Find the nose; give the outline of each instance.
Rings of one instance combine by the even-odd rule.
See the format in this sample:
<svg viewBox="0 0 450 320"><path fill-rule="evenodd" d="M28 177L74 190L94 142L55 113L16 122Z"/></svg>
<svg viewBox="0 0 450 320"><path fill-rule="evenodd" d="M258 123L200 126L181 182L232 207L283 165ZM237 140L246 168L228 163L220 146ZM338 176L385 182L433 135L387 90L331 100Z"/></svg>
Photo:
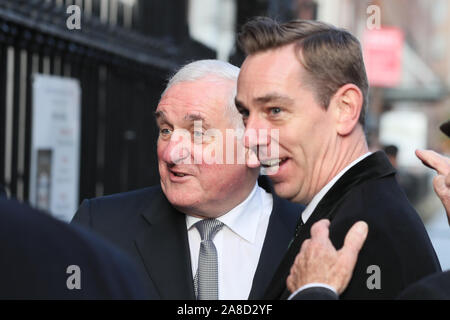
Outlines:
<svg viewBox="0 0 450 320"><path fill-rule="evenodd" d="M171 137L163 153L162 157L165 162L170 165L174 165L182 163L188 164L191 155L190 148L190 139L186 141L187 138L182 135L174 133Z"/></svg>
<svg viewBox="0 0 450 320"><path fill-rule="evenodd" d="M256 151L259 148L264 147L268 147L270 144L269 131L269 127L265 121L261 119L259 119L255 116L256 117L249 117L247 121L245 130L244 135L244 144L246 148Z"/></svg>
<svg viewBox="0 0 450 320"><path fill-rule="evenodd" d="M247 166L250 168L254 168L260 165L259 159L258 159L261 154L265 154L267 149L270 144L270 138L268 134L269 130L269 127L263 119L258 119L257 117L249 118L247 120L246 127L244 135L244 144L248 151L247 162Z"/></svg>

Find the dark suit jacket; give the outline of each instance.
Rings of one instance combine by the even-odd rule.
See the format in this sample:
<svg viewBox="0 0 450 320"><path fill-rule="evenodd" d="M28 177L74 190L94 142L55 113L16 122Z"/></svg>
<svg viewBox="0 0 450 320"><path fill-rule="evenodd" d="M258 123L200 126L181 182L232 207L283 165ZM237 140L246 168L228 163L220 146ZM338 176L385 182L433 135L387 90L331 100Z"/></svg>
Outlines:
<svg viewBox="0 0 450 320"><path fill-rule="evenodd" d="M83 201L72 222L86 226L110 241L134 257L140 269L146 280L145 284L152 299L195 299L189 246L185 218L185 214L181 213L172 207L159 186L155 186L134 191ZM261 299L266 288L284 254L293 235L297 220L304 208L274 196L273 201L273 208L259 262L254 277L249 299Z"/></svg>
<svg viewBox="0 0 450 320"><path fill-rule="evenodd" d="M440 272L430 275L407 287L397 298L400 300L450 300L450 270L445 272ZM331 290L321 287L312 287L298 293L292 300L337 300L338 296Z"/></svg>
<svg viewBox="0 0 450 320"><path fill-rule="evenodd" d="M291 300L337 300L340 298L339 297L336 293L329 289L322 287L318 286L320 287L311 287L301 291L294 296Z"/></svg>
<svg viewBox="0 0 450 320"><path fill-rule="evenodd" d="M437 273L424 278L416 283L410 286L401 293L398 299L419 300L427 299L438 300L450 300L450 269L449 271Z"/></svg>
<svg viewBox="0 0 450 320"><path fill-rule="evenodd" d="M15 201L0 198L0 299L141 299L146 298L145 292L137 277L131 260L101 239L80 228L58 221L47 215ZM73 271L66 274L67 268L72 265L77 265L80 269L80 279L81 289L68 290L67 283L68 278L74 275Z"/></svg>
<svg viewBox="0 0 450 320"><path fill-rule="evenodd" d="M352 225L361 219L368 223L369 231L367 239L359 255L357 264L348 287L339 298L344 299L392 299L398 296L403 289L425 276L440 271L440 265L422 222L395 180L395 171L383 152L376 152L361 161L351 168L337 181L320 202L305 225L298 225L295 238L278 269L265 295L266 299L286 299L290 294L286 288L285 281L288 275L292 264L304 240L310 237L310 229L313 223L321 219L326 218L331 220L330 231L330 239L336 248L341 248L346 234ZM367 282L372 285L374 273L367 273L370 265L377 265L380 269L381 289L368 289Z"/></svg>
<svg viewBox="0 0 450 320"><path fill-rule="evenodd" d="M0 199L1 197L5 197L7 196L6 191L2 185L0 183Z"/></svg>

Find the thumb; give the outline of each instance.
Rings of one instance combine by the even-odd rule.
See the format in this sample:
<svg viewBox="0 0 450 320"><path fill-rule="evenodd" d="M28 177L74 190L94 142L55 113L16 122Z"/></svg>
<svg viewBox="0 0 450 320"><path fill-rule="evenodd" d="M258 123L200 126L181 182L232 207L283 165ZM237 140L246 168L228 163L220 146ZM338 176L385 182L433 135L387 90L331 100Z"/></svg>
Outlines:
<svg viewBox="0 0 450 320"><path fill-rule="evenodd" d="M322 241L329 241L329 231L330 221L326 219L322 219L312 225L310 233L311 235L311 239Z"/></svg>
<svg viewBox="0 0 450 320"><path fill-rule="evenodd" d="M447 185L447 181L448 179L442 175L437 175L433 180L433 185L435 192L441 200L441 201L445 202L449 201L449 197L450 191L448 186Z"/></svg>

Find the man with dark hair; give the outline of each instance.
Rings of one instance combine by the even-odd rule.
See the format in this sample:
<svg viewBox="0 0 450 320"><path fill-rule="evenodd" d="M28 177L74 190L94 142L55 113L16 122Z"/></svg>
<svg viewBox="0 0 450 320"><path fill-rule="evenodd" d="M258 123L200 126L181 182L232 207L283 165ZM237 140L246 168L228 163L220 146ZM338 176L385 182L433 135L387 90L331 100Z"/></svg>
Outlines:
<svg viewBox="0 0 450 320"><path fill-rule="evenodd" d="M331 99L339 88L346 84L354 84L360 90L362 107L359 113L358 123L364 125L368 94L368 82L364 66L363 58L359 42L354 36L347 32L324 23L316 21L297 20L284 24L279 24L268 18L258 18L250 21L244 26L239 38L240 45L249 56L265 51L290 45L295 51L295 62L302 64L303 72L298 74L302 83L306 83L313 90L314 97L323 108L327 109Z"/></svg>
<svg viewBox="0 0 450 320"><path fill-rule="evenodd" d="M363 221L355 224L346 236L344 247L337 251L328 238L330 221L326 220L320 220L311 227L311 238L304 241L300 252L297 256L290 272L287 282L288 289L293 292L301 287L309 286L294 297L298 299L321 299L336 300L345 289L349 282L356 262L357 256L367 236L367 227ZM435 170L437 174L433 180L433 186L446 211L448 220L450 225L450 159L431 150L416 150L417 157L427 166ZM407 287L397 298L402 299L450 299L450 270L430 275ZM441 130L450 138L450 121L441 126Z"/></svg>
<svg viewBox="0 0 450 320"><path fill-rule="evenodd" d="M297 225L296 234L265 295L268 299L287 298L292 294L286 289L286 281L291 267L303 241L309 237L311 227L317 220L330 219L330 239L335 247L342 247L346 233L355 222L362 220L368 224L369 230L366 241L361 250L351 281L340 297L346 299L387 299L396 297L406 286L429 274L440 270L440 265L422 222L395 180L395 171L383 152L369 153L364 133L364 111L367 101L368 85L360 45L357 39L348 32L323 23L311 21L296 21L280 24L268 18L260 18L249 22L243 28L238 40L248 55L243 64L239 75L236 105L245 119L246 130L246 146L253 150L259 161L249 161L249 166L260 165L273 173L270 177L279 196L298 203L307 204ZM273 144L279 144L279 154L275 156L268 152ZM266 136L258 133L259 128L270 133Z"/></svg>

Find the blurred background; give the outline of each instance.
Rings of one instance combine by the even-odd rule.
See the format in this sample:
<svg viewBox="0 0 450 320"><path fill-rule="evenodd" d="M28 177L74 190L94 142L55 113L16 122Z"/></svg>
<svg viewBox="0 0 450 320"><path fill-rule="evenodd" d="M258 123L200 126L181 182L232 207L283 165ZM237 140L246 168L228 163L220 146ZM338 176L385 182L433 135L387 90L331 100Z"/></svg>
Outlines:
<svg viewBox="0 0 450 320"><path fill-rule="evenodd" d="M443 208L432 189L433 172L422 165L415 157L414 149L429 148L441 153L450 154L450 140L439 131L439 125L450 118L450 0L239 0L0 0L0 180L11 196L44 210L68 222L83 199L126 191L159 183L156 153L156 128L153 114L168 77L181 65L197 59L218 58L240 66L245 56L236 46L236 35L243 23L253 16L262 15L285 21L297 18L321 20L349 30L361 41L371 89L367 122L367 135L371 150L384 149L398 170L397 178L424 221L444 269L450 268L450 232Z"/></svg>

